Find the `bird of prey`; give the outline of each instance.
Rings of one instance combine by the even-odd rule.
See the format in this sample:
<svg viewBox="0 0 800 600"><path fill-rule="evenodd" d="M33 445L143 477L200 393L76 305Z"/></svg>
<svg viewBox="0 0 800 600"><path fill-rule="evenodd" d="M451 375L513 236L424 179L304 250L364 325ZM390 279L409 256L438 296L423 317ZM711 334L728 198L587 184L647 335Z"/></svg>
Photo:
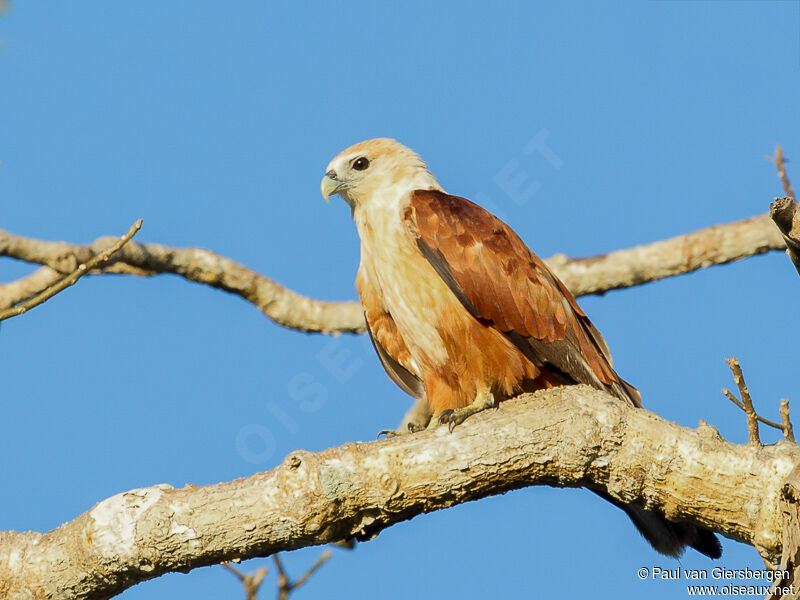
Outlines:
<svg viewBox="0 0 800 600"><path fill-rule="evenodd" d="M433 413L432 424L447 423L451 429L473 414L524 391L581 383L603 390L637 407L641 407L640 393L616 374L607 345L567 288L504 222L467 199L447 194L416 153L392 139L380 138L361 142L342 151L328 165L320 187L325 200L336 193L350 205L361 243L361 259L356 283L371 340L389 377L410 396L426 399ZM669 556L679 556L687 545L714 559L722 555L719 542L712 532L689 523L668 521L663 515L617 501L601 490L592 490L624 510L654 549Z"/></svg>

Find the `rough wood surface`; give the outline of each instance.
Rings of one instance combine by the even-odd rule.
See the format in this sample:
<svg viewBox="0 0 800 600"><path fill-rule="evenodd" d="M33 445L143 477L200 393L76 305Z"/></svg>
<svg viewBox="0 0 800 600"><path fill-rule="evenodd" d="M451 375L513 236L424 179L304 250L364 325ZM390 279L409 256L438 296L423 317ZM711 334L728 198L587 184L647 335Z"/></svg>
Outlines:
<svg viewBox="0 0 800 600"><path fill-rule="evenodd" d="M770 216L782 234L787 248L786 253L800 275L800 204L791 197L786 197L782 198L776 198L770 207Z"/></svg>
<svg viewBox="0 0 800 600"><path fill-rule="evenodd" d="M583 385L540 392L504 402L499 409L478 414L448 434L446 427L369 443L350 443L318 453L294 451L276 469L244 479L209 486L174 489L165 485L128 491L105 500L72 521L48 533L0 533L0 597L15 600L49 599L54 600L107 598L138 582L172 571L184 571L237 558L249 558L348 538L369 539L385 528L423 513L531 485L604 487L613 497L663 511L668 517L695 522L736 540L754 545L764 557L776 563L781 555L783 485L800 460L800 447L785 441L772 446L734 445L722 439L713 427L685 428L625 404L608 395Z"/></svg>
<svg viewBox="0 0 800 600"><path fill-rule="evenodd" d="M302 331L328 333L363 333L364 325L360 305L354 302L331 302L314 300L296 293L232 260L200 248L174 248L158 244L129 243L103 268L94 272L148 276L170 273L238 295L256 306L275 322L286 327ZM16 303L26 299L18 294L28 292L37 281L42 285L58 277L51 277L52 272L67 273L107 246L112 238L104 237L84 246L60 242L51 242L17 236L0 230L0 255L45 265L23 285L13 282L0 286L0 297L6 302Z"/></svg>
<svg viewBox="0 0 800 600"><path fill-rule="evenodd" d="M668 239L588 258L571 259L558 255L548 259L547 264L576 296L591 294L601 294L610 290L630 287L694 271L715 265L724 264L773 250L784 250L785 245L766 214L734 222L715 226Z"/></svg>
<svg viewBox="0 0 800 600"><path fill-rule="evenodd" d="M766 600L787 599L800 597L800 545L800 465L797 465L789 475L782 490L779 504L782 514L783 521L782 540L782 554L779 569L782 574L788 574L788 577L783 576L775 580L771 591ZM796 590L794 594L784 594L783 591L787 588Z"/></svg>
<svg viewBox="0 0 800 600"><path fill-rule="evenodd" d="M546 262L575 295L600 294L610 290L634 286L771 251L787 249L783 237L766 214L731 223L712 227L665 240L587 258L571 259L558 254ZM142 244L130 242L100 272L147 276L170 273L238 295L252 303L271 319L282 326L307 332L336 333L360 333L364 331L364 321L359 303L319 301L298 294L232 260L200 248L174 248L156 244ZM101 238L86 246L27 238L0 230L0 255L46 266L26 278L0 286L0 309L16 304L41 291L58 278L58 273L68 273L110 244L109 238Z"/></svg>

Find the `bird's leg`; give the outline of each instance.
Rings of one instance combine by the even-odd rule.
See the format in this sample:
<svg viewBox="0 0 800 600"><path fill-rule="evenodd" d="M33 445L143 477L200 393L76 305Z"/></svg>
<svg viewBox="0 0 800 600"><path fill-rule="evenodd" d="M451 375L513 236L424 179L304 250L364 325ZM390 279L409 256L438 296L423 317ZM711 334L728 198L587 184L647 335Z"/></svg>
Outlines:
<svg viewBox="0 0 800 600"><path fill-rule="evenodd" d="M424 396L417 399L414 404L405 415L402 422L396 430L383 430L379 432L378 437L384 435L388 438L394 437L408 433L414 433L425 430L426 426L432 421L432 412Z"/></svg>
<svg viewBox="0 0 800 600"><path fill-rule="evenodd" d="M466 407L446 410L439 414L438 418L433 420L429 427L447 422L449 431L452 432L454 428L470 416L486 409L498 406L494 396L488 389L484 391L479 392L472 404Z"/></svg>

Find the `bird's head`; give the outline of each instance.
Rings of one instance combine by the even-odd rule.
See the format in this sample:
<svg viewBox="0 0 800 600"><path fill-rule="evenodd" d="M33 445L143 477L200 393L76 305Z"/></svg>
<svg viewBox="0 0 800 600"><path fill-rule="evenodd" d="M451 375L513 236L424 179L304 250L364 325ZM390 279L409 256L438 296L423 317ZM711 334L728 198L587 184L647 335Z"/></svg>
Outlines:
<svg viewBox="0 0 800 600"><path fill-rule="evenodd" d="M357 207L376 202L387 202L416 189L441 189L423 160L414 152L393 139L385 138L378 138L358 143L341 152L328 165L321 183L322 194L326 201L332 195L339 194L355 211Z"/></svg>

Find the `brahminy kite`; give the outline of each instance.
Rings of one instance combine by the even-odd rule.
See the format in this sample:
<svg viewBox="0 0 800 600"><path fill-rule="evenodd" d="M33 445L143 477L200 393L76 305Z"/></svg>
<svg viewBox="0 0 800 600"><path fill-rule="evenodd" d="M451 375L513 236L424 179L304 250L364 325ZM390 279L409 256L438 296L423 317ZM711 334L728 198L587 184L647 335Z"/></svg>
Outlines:
<svg viewBox="0 0 800 600"><path fill-rule="evenodd" d="M431 424L446 422L451 429L471 415L523 391L580 383L599 388L636 407L641 407L640 393L616 374L607 344L566 287L505 223L470 200L447 194L416 153L392 139L381 138L361 142L341 152L328 165L320 187L325 200L337 193L350 205L361 241L361 260L356 282L372 343L389 377L410 396L426 399L434 415ZM624 510L654 549L669 556L679 556L687 545L714 559L722 556L719 542L712 532L692 524L667 520L663 515L615 500L601 490L592 490Z"/></svg>

